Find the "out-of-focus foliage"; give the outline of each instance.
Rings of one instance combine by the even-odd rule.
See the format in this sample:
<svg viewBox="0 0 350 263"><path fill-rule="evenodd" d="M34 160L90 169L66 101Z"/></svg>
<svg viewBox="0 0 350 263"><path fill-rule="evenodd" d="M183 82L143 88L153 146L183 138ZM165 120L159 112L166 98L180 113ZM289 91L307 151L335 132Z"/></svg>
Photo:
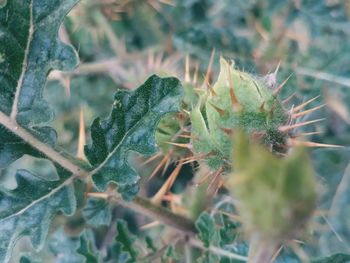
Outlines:
<svg viewBox="0 0 350 263"><path fill-rule="evenodd" d="M305 117L303 121L325 118L323 122L318 123L309 128L299 128L299 132L322 132L307 136L311 141L344 145L344 148L310 150L317 177L319 197L310 233L305 233L304 244L301 248L315 262L347 262L350 251L350 165L350 113L350 2L346 0L212 0L81 0L65 20L59 38L75 47L82 63L72 72L52 72L43 94L55 112L53 126L58 133L58 145L74 155L78 151L79 125L79 111L83 110L86 130L98 115L103 119L109 115L115 92L120 89L136 88L146 81L151 74L185 79L184 68L186 54L190 56L190 69L192 77L198 63L198 78L202 81L213 47L216 51L213 68L213 80L218 75L218 55L235 60L238 67L250 73L265 74L273 72L280 62L280 68L277 78L279 83L293 73L280 95L282 99L296 93L289 103L290 107L319 95L319 99L307 107L311 108L322 103L327 103L324 108ZM61 214L54 218L48 237L49 243L41 252L23 256L20 262L37 262L38 258L52 260L56 262L127 262L135 258L145 258L152 263L156 257L163 262L178 262L185 257L192 262L243 262L214 252L207 247L214 246L236 255L247 255L248 249L239 219L231 217L237 213L234 207L235 202L226 191L219 191L216 197L198 210L204 211L199 218L194 218L203 247L186 245L183 238L174 237L172 232L138 214L125 209L108 199L100 201L89 199L85 205L84 196L77 196L77 210L74 216L69 218ZM194 167L185 163L163 204L178 213L191 214L183 207L193 207L191 185L201 180L193 175ZM129 158L138 168L142 183L140 194L151 197L169 177L175 168L174 164L167 164L151 181L146 180L160 162L152 162L140 167L145 160L135 154ZM7 168L0 164L0 182L13 188L17 185L13 177L15 167L23 167L28 160L24 158ZM283 249L276 262L300 262L300 251ZM19 262L20 252L33 251L27 241L23 240L15 248L13 262ZM18 185L24 178L36 184L40 179L33 174L17 173ZM55 178L40 185L49 187L59 181ZM22 123L39 122L30 119L24 114ZM89 228L92 232L80 234L82 226ZM70 189L63 188L58 194L72 193ZM41 113L47 114L46 119L52 117L50 112L41 109ZM39 187L36 193L45 195L45 189ZM0 128L0 137L10 137ZM63 224L66 228L55 231L56 227ZM8 100L4 99L1 107L7 107ZM91 144L91 135L87 134L87 143ZM31 165L37 169L45 169L40 165ZM140 254L131 252L136 246ZM127 236L128 230L136 240ZM27 202L26 197L22 196L21 202ZM67 255L72 255L68 261L64 261ZM0 64L4 60L0 51ZM123 223L118 219L124 219L128 224Z"/></svg>

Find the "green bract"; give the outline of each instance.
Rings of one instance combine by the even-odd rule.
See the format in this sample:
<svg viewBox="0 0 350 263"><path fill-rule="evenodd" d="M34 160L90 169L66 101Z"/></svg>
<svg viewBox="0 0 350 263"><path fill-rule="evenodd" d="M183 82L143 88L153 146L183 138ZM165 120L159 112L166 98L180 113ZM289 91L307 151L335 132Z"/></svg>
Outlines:
<svg viewBox="0 0 350 263"><path fill-rule="evenodd" d="M226 178L226 185L238 199L240 202L240 211L245 227L249 233L258 234L267 240L277 242L282 242L286 239L293 238L307 221L313 212L316 204L316 188L314 174L310 161L308 161L308 155L304 149L298 148L294 148L288 156L282 158L274 155L259 145L249 142L248 138L241 133L238 133L235 139L235 147L233 155L235 172Z"/></svg>

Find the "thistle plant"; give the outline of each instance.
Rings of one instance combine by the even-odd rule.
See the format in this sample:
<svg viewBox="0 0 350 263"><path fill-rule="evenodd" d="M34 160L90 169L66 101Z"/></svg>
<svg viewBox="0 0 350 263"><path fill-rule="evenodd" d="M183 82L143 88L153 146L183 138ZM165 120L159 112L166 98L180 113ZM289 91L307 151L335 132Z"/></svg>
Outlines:
<svg viewBox="0 0 350 263"><path fill-rule="evenodd" d="M299 119L320 109L323 105L304 110L307 105L317 99L316 97L296 106L288 107L289 98L282 102L278 96L288 79L277 85L276 78L278 67L275 72L264 77L258 77L234 68L234 62L228 63L224 58L220 58L220 71L217 81L210 85L207 79L211 66L210 64L204 83L200 85L188 80L183 88L186 94L182 102L182 112L163 118L156 133L157 142L165 156L157 167L152 176L172 158L179 161L179 167L186 163L197 162L208 170L205 180L215 187L214 192L221 188L227 188L241 203L240 209L244 224L251 241L249 262L270 262L281 245L286 244L301 233L313 213L316 202L316 187L313 171L305 151L300 147L339 147L334 145L315 143L302 139L307 133L297 133L294 129L316 123L322 119L300 122ZM190 75L187 67L186 76ZM209 201L204 198L203 202Z"/></svg>
<svg viewBox="0 0 350 263"><path fill-rule="evenodd" d="M117 89L108 117L95 117L89 129L89 142L84 142L83 111L80 116L79 150L76 157L57 144L57 132L50 126L54 116L51 105L43 98L47 76L53 69L68 72L73 71L78 66L78 54L71 45L62 43L58 37L58 30L65 16L78 1L74 0L14 0L0 2L0 172L16 168L15 187L0 186L0 262L18 261L23 262L36 262L36 256L42 256L40 260L64 262L179 262L183 253L187 262L231 262L242 261L266 263L274 260L283 246L293 245L293 240L305 234L316 206L317 188L313 170L305 147L336 147L336 145L314 143L302 139L307 133L297 133L297 128L313 124L320 120L298 121L303 117L323 107L306 108L316 97L297 106L289 105L288 99L282 100L278 97L288 79L277 85L278 66L274 73L261 77L240 70L221 56L217 81L211 81L215 54L211 55L208 69L203 79L197 63L192 75L189 55L185 60L185 73L181 80L168 75L166 65L177 63L175 57L150 56L149 67L138 72L160 71L163 77L153 75L137 88L138 79L129 74L115 77L114 81L127 89ZM170 190L182 175L182 169L190 165L194 178L178 196ZM145 194L145 181L155 179L162 171L169 174L151 198ZM26 159L46 161L49 173L36 168L17 169L17 164ZM22 241L25 236L37 252L18 256L11 251ZM121 206L132 212L143 215L142 220L122 220ZM99 9L94 15L94 23L108 24ZM166 226L142 238L140 232L159 225ZM128 227L135 223L148 223L131 234ZM248 246L241 241L249 241L249 253L238 251L239 245ZM173 1L145 1L152 6L164 3L169 4ZM138 172L139 168L152 163L156 168ZM112 28L106 27L105 32L111 41ZM129 9L137 5L132 1L124 1ZM145 62L135 61L135 68L140 67ZM116 3L108 1L98 1L109 6ZM131 152L137 153L138 157L131 158ZM161 233L162 239L155 238Z"/></svg>

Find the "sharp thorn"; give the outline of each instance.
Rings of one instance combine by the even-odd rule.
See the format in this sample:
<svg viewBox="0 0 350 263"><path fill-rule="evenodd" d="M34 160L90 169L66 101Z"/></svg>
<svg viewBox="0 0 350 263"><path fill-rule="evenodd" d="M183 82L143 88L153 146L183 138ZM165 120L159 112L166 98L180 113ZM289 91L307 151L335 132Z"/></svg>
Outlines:
<svg viewBox="0 0 350 263"><path fill-rule="evenodd" d="M313 142L307 141L301 141L293 139L289 139L291 144L294 146L298 146L313 147L331 148L340 148L345 147L340 145L326 144Z"/></svg>
<svg viewBox="0 0 350 263"><path fill-rule="evenodd" d="M307 136L321 134L324 132L320 131L314 131L316 132L311 132L301 133L297 134L296 137Z"/></svg>
<svg viewBox="0 0 350 263"><path fill-rule="evenodd" d="M206 83L209 90L212 96L216 96L217 95L213 88L211 84L207 81Z"/></svg>
<svg viewBox="0 0 350 263"><path fill-rule="evenodd" d="M195 69L193 79L193 84L196 85L197 84L198 76L199 65L198 62L195 64Z"/></svg>
<svg viewBox="0 0 350 263"><path fill-rule="evenodd" d="M197 161L204 158L209 156L212 155L212 152L208 152L210 153L201 154L193 156L191 156L181 159L181 160L183 163L184 164L190 163L196 161Z"/></svg>
<svg viewBox="0 0 350 263"><path fill-rule="evenodd" d="M179 174L183 164L184 163L180 162L179 163L162 186L152 198L152 202L158 204L162 201L164 195L169 191L176 179Z"/></svg>
<svg viewBox="0 0 350 263"><path fill-rule="evenodd" d="M187 53L185 60L185 82L189 83L191 81L190 76L190 58L188 54Z"/></svg>
<svg viewBox="0 0 350 263"><path fill-rule="evenodd" d="M313 112L324 107L327 104L323 104L321 105L320 105L316 107L312 108L308 110L302 111L304 112L299 112L292 115L292 118L298 118L304 116Z"/></svg>
<svg viewBox="0 0 350 263"><path fill-rule="evenodd" d="M155 160L161 156L162 154L163 153L159 152L158 153L152 156L143 162L142 161L141 166L143 166Z"/></svg>
<svg viewBox="0 0 350 263"><path fill-rule="evenodd" d="M233 133L233 129L229 128L220 127L221 132L222 131L229 136L233 136L234 132Z"/></svg>
<svg viewBox="0 0 350 263"><path fill-rule="evenodd" d="M165 142L165 143L173 145L178 147L183 148L191 149L192 147L192 145L187 143L186 144L184 143L179 143L169 142Z"/></svg>
<svg viewBox="0 0 350 263"><path fill-rule="evenodd" d="M209 184L207 188L207 193L210 194L215 195L216 191L217 193L217 188L221 179L220 176L222 172L222 168L221 169L220 167L214 175ZM214 189L213 190L213 191L210 190Z"/></svg>
<svg viewBox="0 0 350 263"><path fill-rule="evenodd" d="M224 215L234 220L235 221L242 222L243 224L242 218L238 215L232 214L223 210L218 210L219 213Z"/></svg>
<svg viewBox="0 0 350 263"><path fill-rule="evenodd" d="M207 181L211 174L211 172L206 173L203 177L204 178L202 178L197 182L195 184L196 187L200 186L202 184L206 181Z"/></svg>
<svg viewBox="0 0 350 263"><path fill-rule="evenodd" d="M149 180L153 178L160 170L167 162L169 158L170 160L170 156L172 152L170 150L163 158L153 171L148 179Z"/></svg>
<svg viewBox="0 0 350 263"><path fill-rule="evenodd" d="M159 221L153 221L153 222L145 224L139 227L140 230L146 230L157 226L161 224Z"/></svg>
<svg viewBox="0 0 350 263"><path fill-rule="evenodd" d="M264 112L265 101L263 101L259 108L260 113L261 112Z"/></svg>
<svg viewBox="0 0 350 263"><path fill-rule="evenodd" d="M229 91L231 100L231 103L233 107L238 109L240 108L240 104L236 96L234 89L234 87L232 79L230 72L230 65L227 65L227 71L229 87Z"/></svg>
<svg viewBox="0 0 350 263"><path fill-rule="evenodd" d="M296 93L295 92L289 96L284 100L283 99L282 104L286 104L294 97Z"/></svg>
<svg viewBox="0 0 350 263"><path fill-rule="evenodd" d="M86 158L84 152L84 147L86 143L86 136L85 129L84 116L83 109L81 106L80 113L79 131L78 144L76 157L80 159L85 160L86 160Z"/></svg>
<svg viewBox="0 0 350 263"><path fill-rule="evenodd" d="M258 141L261 140L265 135L266 137L266 132L264 131L260 131L262 132L253 132L251 136L252 136L252 139L256 140L254 141Z"/></svg>
<svg viewBox="0 0 350 263"><path fill-rule="evenodd" d="M320 95L317 96L301 104L296 107L294 107L293 112L297 112L303 108L307 105L309 104L320 97Z"/></svg>
<svg viewBox="0 0 350 263"><path fill-rule="evenodd" d="M238 111L241 107L240 103L239 103L234 91L233 87L229 89L229 92L230 94L232 107L235 109L238 109Z"/></svg>
<svg viewBox="0 0 350 263"><path fill-rule="evenodd" d="M279 131L282 132L287 132L293 129L297 128L311 124L325 120L324 118L320 119L319 119L308 121L303 122L290 125L283 126L279 127Z"/></svg>
<svg viewBox="0 0 350 263"><path fill-rule="evenodd" d="M211 53L208 66L207 71L205 76L203 85L204 85L210 82L210 76L212 71L212 67L214 59L215 53L215 48L213 48Z"/></svg>
<svg viewBox="0 0 350 263"><path fill-rule="evenodd" d="M276 97L280 92L285 85L292 75L292 74L288 76L276 89L273 94L274 97Z"/></svg>
<svg viewBox="0 0 350 263"><path fill-rule="evenodd" d="M161 174L161 177L163 177L169 166L171 161L171 158L169 158L163 167Z"/></svg>
<svg viewBox="0 0 350 263"><path fill-rule="evenodd" d="M194 140L199 138L198 137L193 135L192 135L181 134L177 136L181 138L186 138Z"/></svg>
<svg viewBox="0 0 350 263"><path fill-rule="evenodd" d="M274 73L276 76L278 72L281 64L281 60L280 60L277 65L276 69L275 69Z"/></svg>
<svg viewBox="0 0 350 263"><path fill-rule="evenodd" d="M209 106L210 104L220 115L222 118L226 113L226 111L209 102Z"/></svg>

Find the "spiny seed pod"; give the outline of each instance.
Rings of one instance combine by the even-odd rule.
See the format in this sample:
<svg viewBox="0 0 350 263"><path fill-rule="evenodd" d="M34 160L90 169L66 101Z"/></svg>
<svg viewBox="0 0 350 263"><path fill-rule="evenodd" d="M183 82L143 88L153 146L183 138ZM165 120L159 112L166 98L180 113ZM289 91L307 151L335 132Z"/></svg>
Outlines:
<svg viewBox="0 0 350 263"><path fill-rule="evenodd" d="M169 115L161 121L156 134L157 143L164 155L161 164L165 164L172 160L181 160L185 163L204 160L213 175L229 172L232 167L232 135L235 129L243 130L253 139L263 144L274 154L283 155L294 145L303 145L309 147L333 147L335 146L310 142L298 141L296 137L304 134L294 134L294 129L320 121L322 119L300 122L300 119L325 105L322 105L303 111L305 107L319 97L314 98L290 109L286 109L284 104L287 100L282 102L276 97L286 83L288 78L276 88L276 75L278 67L274 73L261 78L256 77L251 74L235 69L232 62L231 66L224 58L220 58L220 72L217 80L212 87L208 83L213 57L212 53L207 73L203 85L198 85L197 73L196 69L192 80L189 73L189 57L186 58L186 65L184 85L185 96L183 100L181 113Z"/></svg>
<svg viewBox="0 0 350 263"><path fill-rule="evenodd" d="M220 72L217 82L210 88L206 94L201 96L201 102L193 110L191 114L192 134L194 138L192 141L194 154L200 154L207 153L206 162L212 170L216 170L222 167L226 170L231 168L232 134L235 129L241 129L266 145L274 152L285 152L288 133L280 130L280 128L288 124L290 116L276 97L278 90L272 90L265 80L256 78L250 74L234 69L225 59L220 58Z"/></svg>

